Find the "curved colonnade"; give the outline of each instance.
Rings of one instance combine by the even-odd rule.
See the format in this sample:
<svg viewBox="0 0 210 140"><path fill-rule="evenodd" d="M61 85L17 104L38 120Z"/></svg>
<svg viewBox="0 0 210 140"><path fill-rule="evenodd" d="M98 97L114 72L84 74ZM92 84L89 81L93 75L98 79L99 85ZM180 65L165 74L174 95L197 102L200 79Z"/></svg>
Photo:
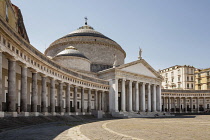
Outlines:
<svg viewBox="0 0 210 140"><path fill-rule="evenodd" d="M54 115L56 111L62 114L72 112L79 113L90 112L91 109L98 110L108 111L108 105L105 101L108 97L109 85L108 81L103 80L88 76L80 74L69 69L67 69L52 61L37 50L22 38L19 34L15 32L6 24L0 19L0 61L1 65L0 70L0 81L3 83L0 83L0 92L1 98L0 108L1 114L5 112L12 112L12 116L17 116L17 112L22 112L21 114L28 116L30 112L34 112L32 114L38 116L40 111L44 114L49 114L45 112L49 112Z"/></svg>
<svg viewBox="0 0 210 140"><path fill-rule="evenodd" d="M162 93L162 111L178 113L196 113L208 111L210 108L210 91L208 90L191 90L181 91L181 92L178 90L163 90Z"/></svg>

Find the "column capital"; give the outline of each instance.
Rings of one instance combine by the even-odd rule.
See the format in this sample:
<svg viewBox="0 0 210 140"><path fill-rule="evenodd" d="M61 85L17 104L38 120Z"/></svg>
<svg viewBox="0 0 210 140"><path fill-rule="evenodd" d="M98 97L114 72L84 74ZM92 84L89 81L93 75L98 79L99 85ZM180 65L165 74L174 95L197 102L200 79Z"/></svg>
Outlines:
<svg viewBox="0 0 210 140"><path fill-rule="evenodd" d="M17 61L14 56L11 56L6 58L10 61Z"/></svg>
<svg viewBox="0 0 210 140"><path fill-rule="evenodd" d="M50 80L55 80L55 78L53 77L49 77Z"/></svg>
<svg viewBox="0 0 210 140"><path fill-rule="evenodd" d="M44 78L48 77L45 75L46 74L40 73L40 76Z"/></svg>
<svg viewBox="0 0 210 140"><path fill-rule="evenodd" d="M28 68L28 66L24 63L19 63L19 66L23 68Z"/></svg>
<svg viewBox="0 0 210 140"><path fill-rule="evenodd" d="M70 85L70 83L66 82L63 83L67 85L66 86Z"/></svg>
<svg viewBox="0 0 210 140"><path fill-rule="evenodd" d="M143 85L146 85L146 83L144 82L140 83Z"/></svg>
<svg viewBox="0 0 210 140"><path fill-rule="evenodd" d="M136 81L135 84L138 85L140 83Z"/></svg>
<svg viewBox="0 0 210 140"><path fill-rule="evenodd" d="M37 70L30 68L30 71L33 73L38 73Z"/></svg>
<svg viewBox="0 0 210 140"><path fill-rule="evenodd" d="M129 82L133 82L134 80L129 79Z"/></svg>

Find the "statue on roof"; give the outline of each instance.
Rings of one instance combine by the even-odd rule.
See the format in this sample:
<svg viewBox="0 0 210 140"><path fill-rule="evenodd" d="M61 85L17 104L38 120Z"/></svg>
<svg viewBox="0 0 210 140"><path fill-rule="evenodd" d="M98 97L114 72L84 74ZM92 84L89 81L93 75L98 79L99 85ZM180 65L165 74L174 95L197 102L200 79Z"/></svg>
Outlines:
<svg viewBox="0 0 210 140"><path fill-rule="evenodd" d="M139 55L138 59L141 60L142 58L142 50L139 46Z"/></svg>
<svg viewBox="0 0 210 140"><path fill-rule="evenodd" d="M113 68L115 68L117 63L116 54L114 54L114 59Z"/></svg>

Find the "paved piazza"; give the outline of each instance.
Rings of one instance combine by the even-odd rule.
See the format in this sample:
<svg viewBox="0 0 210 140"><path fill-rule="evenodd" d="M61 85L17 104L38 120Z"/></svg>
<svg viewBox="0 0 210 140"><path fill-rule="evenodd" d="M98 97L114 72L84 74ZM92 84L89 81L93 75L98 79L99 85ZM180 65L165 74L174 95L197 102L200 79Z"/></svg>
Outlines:
<svg viewBox="0 0 210 140"><path fill-rule="evenodd" d="M210 115L199 115L197 116L185 116L173 118L141 118L123 119L107 120L87 122L62 122L45 124L27 127L19 129L12 130L0 133L0 140L11 140L15 139L26 140L49 140L53 139L58 140L144 140L172 140L176 139L187 140L205 140L210 139Z"/></svg>

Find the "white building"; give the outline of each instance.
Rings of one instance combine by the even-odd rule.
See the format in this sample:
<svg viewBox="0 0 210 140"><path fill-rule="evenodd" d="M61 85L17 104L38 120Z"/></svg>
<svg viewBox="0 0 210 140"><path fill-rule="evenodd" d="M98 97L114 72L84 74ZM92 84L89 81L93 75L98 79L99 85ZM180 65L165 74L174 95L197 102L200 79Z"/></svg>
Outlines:
<svg viewBox="0 0 210 140"><path fill-rule="evenodd" d="M195 89L195 79L194 75L195 69L193 66L189 66L185 65L184 66L176 65L162 70L160 70L160 73L164 79L162 82L162 88L165 89L184 89L182 90L189 89Z"/></svg>

